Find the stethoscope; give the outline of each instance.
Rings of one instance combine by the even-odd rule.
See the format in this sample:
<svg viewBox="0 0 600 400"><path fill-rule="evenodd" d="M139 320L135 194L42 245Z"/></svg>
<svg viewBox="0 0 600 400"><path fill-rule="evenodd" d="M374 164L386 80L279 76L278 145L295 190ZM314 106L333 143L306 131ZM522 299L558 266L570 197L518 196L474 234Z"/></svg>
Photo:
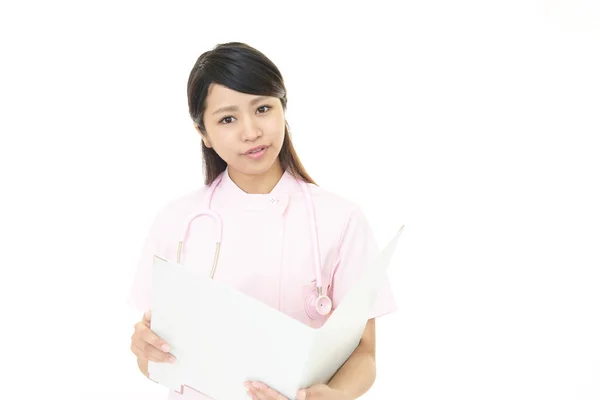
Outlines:
<svg viewBox="0 0 600 400"><path fill-rule="evenodd" d="M306 312L310 318L317 319L321 316L326 316L332 311L332 300L325 294L323 294L319 244L318 243L318 233L316 225L314 207L309 191L308 184L302 180L297 180L303 191L308 211L308 218L312 232L312 252L316 278L316 291L314 291L306 298L305 305ZM210 208L212 198L216 189L223 177L224 171L209 187L207 192L203 211L192 214L187 223L178 243L177 254L177 263L181 264L181 253L192 221L201 216L208 216L212 218L214 223L216 243L212 267L209 275L212 280L217 267L222 239L222 232L223 226L221 216Z"/></svg>

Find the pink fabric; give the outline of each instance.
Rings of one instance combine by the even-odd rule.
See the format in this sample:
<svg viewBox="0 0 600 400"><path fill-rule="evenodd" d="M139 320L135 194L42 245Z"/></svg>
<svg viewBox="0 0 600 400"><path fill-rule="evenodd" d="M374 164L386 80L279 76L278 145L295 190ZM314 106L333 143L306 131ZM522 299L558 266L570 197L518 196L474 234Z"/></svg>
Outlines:
<svg viewBox="0 0 600 400"><path fill-rule="evenodd" d="M312 320L305 312L305 299L315 288L315 275L311 247L311 229L309 224L306 203L301 187L291 175L286 173L270 194L247 194L237 187L226 171L214 194L210 208L221 214L223 222L223 238L219 261L214 278L227 283L248 295L252 296L309 326L320 327L327 319ZM323 287L332 299L334 309L338 306L359 275L376 257L379 250L370 226L363 213L357 205L320 187L309 185L315 209L322 266ZM176 261L177 243L190 215L202 208L207 188L203 187L171 202L158 213L143 248L131 291L130 304L142 313L152 307L151 300L152 260L154 255ZM201 217L192 221L182 255L182 263L197 268L199 273L209 274L214 252L214 231L212 219ZM396 311L396 305L387 280L372 311L370 316L374 318ZM168 399L210 399L186 386L183 395L171 392Z"/></svg>

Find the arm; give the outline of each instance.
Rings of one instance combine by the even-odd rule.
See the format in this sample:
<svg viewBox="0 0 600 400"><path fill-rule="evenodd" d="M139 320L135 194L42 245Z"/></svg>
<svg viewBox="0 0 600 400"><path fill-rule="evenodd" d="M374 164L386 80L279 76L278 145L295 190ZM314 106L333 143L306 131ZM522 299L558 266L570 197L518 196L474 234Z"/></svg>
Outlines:
<svg viewBox="0 0 600 400"><path fill-rule="evenodd" d="M375 327L375 319L370 319L367 323L363 335L359 344L355 350L345 363L340 368L329 382L328 386L335 390L341 391L350 398L354 399L359 397L366 393L374 383L376 375L376 369L375 344L376 340Z"/></svg>

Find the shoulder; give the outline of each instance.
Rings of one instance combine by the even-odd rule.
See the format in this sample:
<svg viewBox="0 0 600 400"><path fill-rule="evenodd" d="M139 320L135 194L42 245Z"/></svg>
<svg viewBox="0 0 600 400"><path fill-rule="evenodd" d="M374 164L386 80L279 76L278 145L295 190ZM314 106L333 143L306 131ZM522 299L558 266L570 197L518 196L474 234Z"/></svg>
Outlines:
<svg viewBox="0 0 600 400"><path fill-rule="evenodd" d="M363 224L368 223L362 208L357 202L325 188L311 184L309 184L310 193L314 203L315 211L330 222L340 226L341 229L345 230L351 225L355 225L356 223Z"/></svg>
<svg viewBox="0 0 600 400"><path fill-rule="evenodd" d="M377 253L378 245L371 225L361 205L354 201L339 194L315 185L309 185L314 204L316 217L320 230L332 239L331 245L335 250L335 265L339 264L342 260L346 263L353 262L360 264Z"/></svg>

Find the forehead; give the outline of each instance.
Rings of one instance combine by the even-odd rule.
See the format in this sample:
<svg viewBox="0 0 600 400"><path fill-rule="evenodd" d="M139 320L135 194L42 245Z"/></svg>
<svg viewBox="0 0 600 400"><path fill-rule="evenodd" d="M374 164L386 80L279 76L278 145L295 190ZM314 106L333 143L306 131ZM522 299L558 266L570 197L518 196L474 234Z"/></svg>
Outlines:
<svg viewBox="0 0 600 400"><path fill-rule="evenodd" d="M207 110L219 108L224 106L241 105L247 104L258 97L263 97L258 95L248 94L236 91L220 84L212 83L209 88L206 100L206 106Z"/></svg>

